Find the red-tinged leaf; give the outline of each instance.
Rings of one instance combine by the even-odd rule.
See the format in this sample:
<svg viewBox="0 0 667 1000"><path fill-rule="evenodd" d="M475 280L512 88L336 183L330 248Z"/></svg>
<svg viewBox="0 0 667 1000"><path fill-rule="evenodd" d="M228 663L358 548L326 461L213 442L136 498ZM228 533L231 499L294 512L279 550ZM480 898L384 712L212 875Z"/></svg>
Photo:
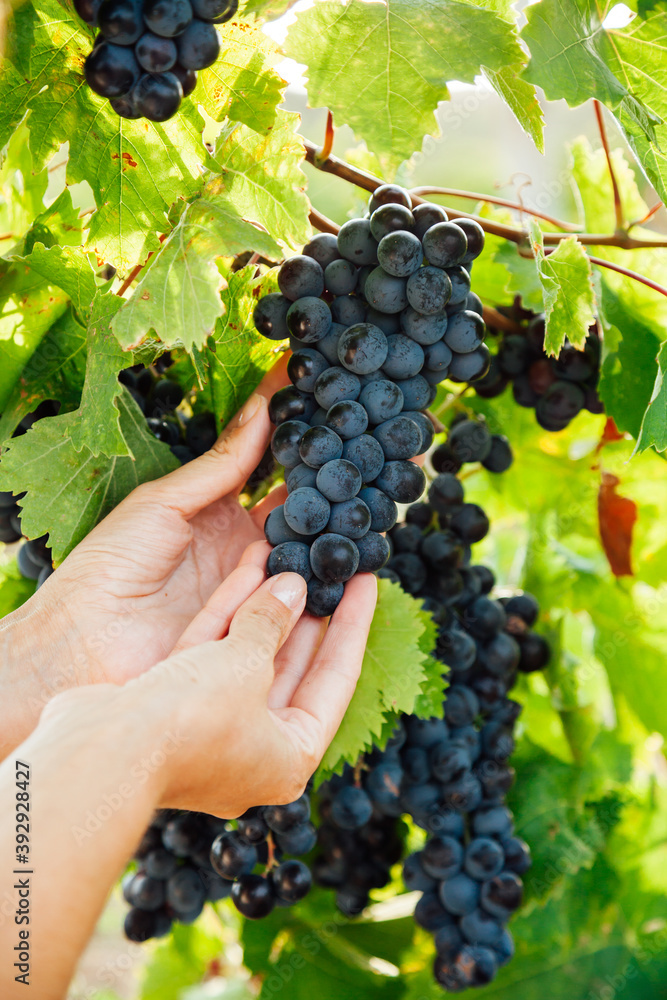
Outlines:
<svg viewBox="0 0 667 1000"><path fill-rule="evenodd" d="M631 564L632 535L634 525L637 519L637 508L635 502L616 493L616 488L621 481L615 475L603 472L598 497L598 510L600 534L603 547L613 573L617 576L633 575Z"/></svg>
<svg viewBox="0 0 667 1000"><path fill-rule="evenodd" d="M608 417L605 424L604 429L596 450L598 454L605 445L623 440L625 435L619 431L613 418L612 417Z"/></svg>

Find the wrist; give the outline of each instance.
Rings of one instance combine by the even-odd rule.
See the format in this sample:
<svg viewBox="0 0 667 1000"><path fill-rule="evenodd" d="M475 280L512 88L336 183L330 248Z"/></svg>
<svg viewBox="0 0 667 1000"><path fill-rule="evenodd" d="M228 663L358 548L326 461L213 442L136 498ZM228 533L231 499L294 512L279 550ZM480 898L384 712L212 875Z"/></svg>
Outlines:
<svg viewBox="0 0 667 1000"><path fill-rule="evenodd" d="M34 729L44 708L55 695L76 686L82 682L81 669L85 657L74 652L76 644L69 635L59 605L53 606L36 593L26 604L0 621L0 685L5 692L0 709L0 760L25 739Z"/></svg>

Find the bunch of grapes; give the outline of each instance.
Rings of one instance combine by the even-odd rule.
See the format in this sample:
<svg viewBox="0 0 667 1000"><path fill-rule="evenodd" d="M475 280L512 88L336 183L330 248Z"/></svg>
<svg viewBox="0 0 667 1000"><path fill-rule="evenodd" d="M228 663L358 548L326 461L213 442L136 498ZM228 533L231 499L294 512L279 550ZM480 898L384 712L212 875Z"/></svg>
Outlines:
<svg viewBox="0 0 667 1000"><path fill-rule="evenodd" d="M377 571L387 560L390 548L383 535L397 520L397 503L411 504L424 492L425 474L411 459L429 449L435 432L425 411L434 399L437 385L446 378L464 382L477 379L487 371L489 354L485 345L481 303L470 289L470 267L485 245L483 229L472 219L450 222L441 207L426 202L413 207L407 190L384 184L370 197L368 218L351 220L342 226L338 235L318 234L304 249L303 255L285 261L278 275L279 292L262 297L254 312L257 331L275 341L289 337L292 354L287 368L292 385L279 390L270 401L270 416L277 426L271 442L275 459L286 468L287 500L266 519L265 535L273 547L268 573L299 572L308 582L308 610L315 616L329 616L341 600L345 582L358 572Z"/></svg>
<svg viewBox="0 0 667 1000"><path fill-rule="evenodd" d="M173 361L168 353L159 358L153 367L137 365L122 371L118 378L126 387L146 417L147 427L156 438L169 446L175 457L184 465L212 447L217 437L215 417L210 411L204 411L188 417L178 408L183 401L184 393L178 383L164 375Z"/></svg>
<svg viewBox="0 0 667 1000"><path fill-rule="evenodd" d="M289 906L303 899L311 888L312 880L309 868L295 856L308 853L316 842L316 831L310 820L310 796L306 794L288 805L251 808L234 823L207 814L166 810L158 812L135 853L138 868L123 879L123 894L130 907L125 920L125 934L130 940L140 942L167 934L174 921L189 924L198 918L206 903L231 898L238 911L251 920L267 916L275 906Z"/></svg>
<svg viewBox="0 0 667 1000"><path fill-rule="evenodd" d="M84 70L87 83L96 94L109 99L112 108L123 119L145 119L156 122L166 121L176 113L183 97L189 95L196 87L197 71L212 65L219 56L222 41L214 25L226 22L237 12L238 0L74 0L76 11L85 22L99 29L93 48L86 60Z"/></svg>
<svg viewBox="0 0 667 1000"><path fill-rule="evenodd" d="M514 320L525 320L519 332L501 334L497 353L491 357L489 371L474 386L477 393L485 399L500 395L511 382L513 395L518 405L535 410L537 422L547 431L559 431L564 429L578 413L585 409L594 414L604 413L604 408L597 391L600 372L600 342L595 324L591 326L583 351L566 342L557 358L547 356L544 349L545 319L543 315L534 316L516 307L504 311Z"/></svg>

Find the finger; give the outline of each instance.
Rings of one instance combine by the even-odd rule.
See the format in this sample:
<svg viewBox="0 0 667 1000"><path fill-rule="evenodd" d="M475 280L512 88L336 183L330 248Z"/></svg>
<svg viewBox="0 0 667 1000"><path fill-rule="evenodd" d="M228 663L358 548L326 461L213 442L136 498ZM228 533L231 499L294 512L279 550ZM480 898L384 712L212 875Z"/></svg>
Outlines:
<svg viewBox="0 0 667 1000"><path fill-rule="evenodd" d="M264 572L266 576L266 566L268 558L272 549L271 545L266 540L259 540L252 543L247 547L239 561L239 566L250 565L259 566Z"/></svg>
<svg viewBox="0 0 667 1000"><path fill-rule="evenodd" d="M287 365L291 352L287 351L280 353L275 364L266 374L257 388L256 391L269 400L277 390L289 383L289 378L287 374Z"/></svg>
<svg viewBox="0 0 667 1000"><path fill-rule="evenodd" d="M270 512L277 507L284 503L287 496L287 486L283 483L272 490L272 491L251 509L250 514L253 520L258 527L263 528L265 520Z"/></svg>
<svg viewBox="0 0 667 1000"><path fill-rule="evenodd" d="M203 643L220 639L226 634L233 616L241 606L261 585L265 578L265 572L257 565L249 563L238 568L216 589L200 612L196 616L181 635L172 652L176 653Z"/></svg>
<svg viewBox="0 0 667 1000"><path fill-rule="evenodd" d="M266 398L259 393L254 393L241 410L225 429L212 448L203 455L162 478L140 487L140 495L149 501L165 505L189 519L201 510L222 497L240 490L260 461L271 433L271 425Z"/></svg>
<svg viewBox="0 0 667 1000"><path fill-rule="evenodd" d="M268 706L272 709L279 709L290 705L295 692L311 665L319 647L326 629L326 620L304 613L291 634L281 649L275 661L275 676L268 699Z"/></svg>
<svg viewBox="0 0 667 1000"><path fill-rule="evenodd" d="M292 707L306 712L319 722L324 746L328 746L336 733L357 684L377 599L377 582L372 574L360 574L346 584L344 597L332 618L316 659L297 689L291 703Z"/></svg>
<svg viewBox="0 0 667 1000"><path fill-rule="evenodd" d="M273 668L275 656L296 624L304 608L307 594L305 580L296 573L282 573L268 579L239 609L231 621L226 643L234 649L242 661L252 665L253 672L265 672L269 685L273 677Z"/></svg>

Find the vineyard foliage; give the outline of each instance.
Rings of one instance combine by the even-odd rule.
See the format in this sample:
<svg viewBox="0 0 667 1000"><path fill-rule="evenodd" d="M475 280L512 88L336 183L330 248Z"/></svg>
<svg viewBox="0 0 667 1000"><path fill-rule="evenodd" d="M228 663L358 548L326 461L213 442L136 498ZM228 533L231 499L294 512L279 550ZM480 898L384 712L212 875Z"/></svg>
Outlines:
<svg viewBox="0 0 667 1000"><path fill-rule="evenodd" d="M257 298L275 289L275 263L299 251L311 234L309 182L316 211L336 216L306 159L298 115L283 108L286 85L277 68L286 56L304 64L309 105L328 108L350 139L349 161L408 186L422 146L439 139L436 108L451 97L447 80L493 88L541 153L545 148L544 107L562 99L572 108L597 100L614 140L610 170L605 151L582 138L569 146L567 177L580 234L485 200L453 203L481 217L488 229L485 254L474 265L474 288L487 308L507 307L518 294L526 308L547 313L546 349L556 356L566 341L581 346L594 319L604 335L600 392L607 416L583 413L559 434L546 433L508 391L489 401L444 382L431 411L444 423L465 408L484 414L491 430L511 438L516 464L501 478L480 470L466 482L466 497L489 510L494 529L478 550L505 587L524 587L537 596L555 654L548 672L521 679L516 697L524 704L511 802L518 832L534 850L525 906L514 922L517 957L484 992L489 999L656 1000L667 979L667 790L663 740L667 735L667 474L667 261L664 214L650 215L654 202L667 196L667 3L629 0L634 17L625 28L604 27L613 4L581 0L537 0L519 16L510 0L323 0L296 12L281 49L262 28L293 6L286 0L249 0L223 29L223 53L173 120L162 124L121 119L83 83L82 66L94 36L66 0L18 1L8 24L0 85L0 490L22 493L22 530L31 539L48 533L56 565L137 484L160 476L178 465L168 446L155 439L130 392L116 379L120 370L172 351L170 378L178 379L194 411L213 410L221 430L276 360L282 347L257 335L251 317ZM366 918L350 923L336 913L330 893L318 889L299 907L241 927L226 909L148 950L141 1000L211 997L196 989L211 962L231 940L241 940L253 987L229 958L226 996L274 998L283 988L291 1000L429 1000L443 994L432 981L430 938L414 924L397 875ZM359 689L320 771L324 777L388 734L397 711L431 712L442 690L431 658L432 623L413 598L385 586L378 606ZM622 537L632 573L616 577L600 537L618 528L618 496L632 500L637 522ZM8 548L0 563L0 614L9 613L33 593ZM61 409L14 438L17 427L44 400L57 400ZM367 192L355 188L355 214L363 214Z"/></svg>

